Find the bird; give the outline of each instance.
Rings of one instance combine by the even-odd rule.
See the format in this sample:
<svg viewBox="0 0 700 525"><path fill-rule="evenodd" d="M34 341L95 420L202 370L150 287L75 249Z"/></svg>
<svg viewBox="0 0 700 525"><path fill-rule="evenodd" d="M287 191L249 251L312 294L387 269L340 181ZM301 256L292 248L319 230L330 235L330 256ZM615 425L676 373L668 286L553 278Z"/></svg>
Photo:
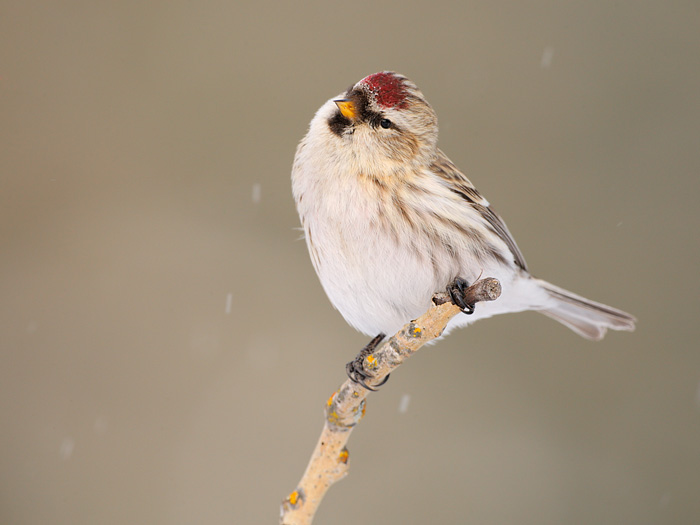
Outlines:
<svg viewBox="0 0 700 525"><path fill-rule="evenodd" d="M454 316L444 332L499 314L533 310L558 321L586 339L601 340L607 329L633 331L637 319L623 311L588 299L533 276L505 222L459 168L438 147L438 121L436 113L417 86L405 76L392 71L383 71L367 76L323 104L315 114L297 148L292 169L292 190L311 261L329 300L351 326L379 341L429 309L434 293L445 290L466 315ZM498 300L474 306L465 302L464 290L483 275L499 279L503 292Z"/></svg>

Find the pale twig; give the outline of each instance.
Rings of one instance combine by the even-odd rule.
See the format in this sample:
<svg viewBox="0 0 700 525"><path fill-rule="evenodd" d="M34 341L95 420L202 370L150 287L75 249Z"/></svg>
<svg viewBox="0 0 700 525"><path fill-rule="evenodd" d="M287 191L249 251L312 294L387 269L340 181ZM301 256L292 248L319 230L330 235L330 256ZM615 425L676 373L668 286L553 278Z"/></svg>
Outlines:
<svg viewBox="0 0 700 525"><path fill-rule="evenodd" d="M365 413L365 399L370 392L349 379L329 398L325 408L326 420L319 440L298 486L282 503L280 525L309 525L324 496L331 485L345 476L348 471L348 450L345 446L352 430ZM424 315L409 323L380 347L364 359L363 366L365 373L370 376L367 382L368 386L380 385L384 378L426 343L440 336L451 319L462 311L452 303L447 293L438 293L433 298L434 305ZM480 301L491 301L500 297L501 289L498 279L484 278L476 282L464 291L467 304L474 304Z"/></svg>

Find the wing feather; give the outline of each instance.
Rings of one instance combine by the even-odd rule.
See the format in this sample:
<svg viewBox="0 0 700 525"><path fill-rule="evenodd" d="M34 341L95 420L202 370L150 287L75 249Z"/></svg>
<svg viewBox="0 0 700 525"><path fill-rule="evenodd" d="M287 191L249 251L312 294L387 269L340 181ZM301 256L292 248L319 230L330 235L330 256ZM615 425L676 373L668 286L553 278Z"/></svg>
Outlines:
<svg viewBox="0 0 700 525"><path fill-rule="evenodd" d="M431 167L433 172L439 176L453 192L461 196L467 204L477 211L494 233L502 239L513 255L515 264L527 272L527 265L523 255L501 217L491 209L489 202L481 196L469 179L453 164L442 151L438 149L438 156Z"/></svg>

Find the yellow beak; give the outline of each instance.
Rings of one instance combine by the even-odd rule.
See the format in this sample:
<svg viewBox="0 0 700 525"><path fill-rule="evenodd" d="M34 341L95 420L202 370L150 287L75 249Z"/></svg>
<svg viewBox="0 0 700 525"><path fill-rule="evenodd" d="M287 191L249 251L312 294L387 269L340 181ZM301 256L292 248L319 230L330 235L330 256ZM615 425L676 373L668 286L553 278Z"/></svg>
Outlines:
<svg viewBox="0 0 700 525"><path fill-rule="evenodd" d="M341 113L344 117L354 121L356 114L356 110L354 102L348 99L341 99L337 100L333 100L338 107Z"/></svg>

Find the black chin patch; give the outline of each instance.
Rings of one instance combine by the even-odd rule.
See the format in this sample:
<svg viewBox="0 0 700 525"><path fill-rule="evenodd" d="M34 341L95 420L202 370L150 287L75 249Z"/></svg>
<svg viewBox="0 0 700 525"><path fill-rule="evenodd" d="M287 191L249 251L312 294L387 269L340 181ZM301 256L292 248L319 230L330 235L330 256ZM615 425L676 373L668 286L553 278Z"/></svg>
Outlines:
<svg viewBox="0 0 700 525"><path fill-rule="evenodd" d="M339 109L328 121L329 128L332 132L338 136L342 136L347 129L353 125L350 120L342 115Z"/></svg>

